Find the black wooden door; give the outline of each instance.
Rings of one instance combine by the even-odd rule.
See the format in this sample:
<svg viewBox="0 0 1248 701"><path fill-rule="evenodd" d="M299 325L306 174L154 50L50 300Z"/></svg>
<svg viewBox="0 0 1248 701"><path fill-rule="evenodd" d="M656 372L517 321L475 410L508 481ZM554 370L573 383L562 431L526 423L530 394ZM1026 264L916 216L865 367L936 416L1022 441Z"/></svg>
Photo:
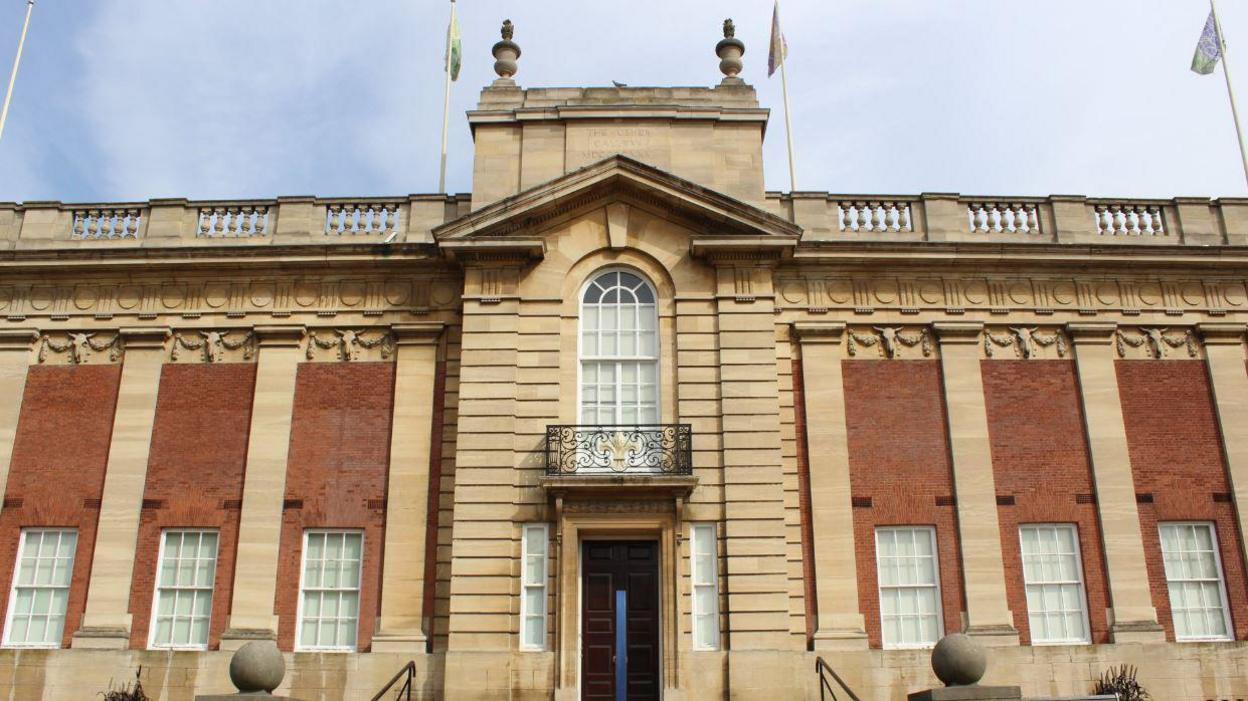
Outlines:
<svg viewBox="0 0 1248 701"><path fill-rule="evenodd" d="M659 600L657 543L650 541L588 541L583 544L582 559L582 698L588 701L646 701L659 699Z"/></svg>

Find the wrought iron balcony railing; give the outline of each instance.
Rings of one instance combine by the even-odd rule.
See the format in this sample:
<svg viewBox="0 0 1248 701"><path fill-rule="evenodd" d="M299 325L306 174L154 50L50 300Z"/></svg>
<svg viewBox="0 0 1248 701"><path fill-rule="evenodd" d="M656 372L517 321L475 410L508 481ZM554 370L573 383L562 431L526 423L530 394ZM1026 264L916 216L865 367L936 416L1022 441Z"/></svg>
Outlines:
<svg viewBox="0 0 1248 701"><path fill-rule="evenodd" d="M686 424L633 426L565 425L547 425L546 446L546 475L602 475L621 474L692 475L691 425Z"/></svg>

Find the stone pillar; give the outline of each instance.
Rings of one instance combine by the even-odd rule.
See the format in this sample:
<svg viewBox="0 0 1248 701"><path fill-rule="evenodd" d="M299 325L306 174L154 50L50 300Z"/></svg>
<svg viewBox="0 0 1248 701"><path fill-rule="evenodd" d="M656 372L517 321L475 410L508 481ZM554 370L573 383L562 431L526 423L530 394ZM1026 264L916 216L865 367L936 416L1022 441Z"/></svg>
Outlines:
<svg viewBox="0 0 1248 701"><path fill-rule="evenodd" d="M966 633L989 645L1017 645L1019 641L1007 600L1002 546L980 357L982 322L938 322L932 326L940 342L943 383L948 421L967 612Z"/></svg>
<svg viewBox="0 0 1248 701"><path fill-rule="evenodd" d="M1113 346L1117 325L1109 322L1068 323L1067 330L1075 349L1075 359L1095 485L1099 517L1112 603L1111 632L1114 642L1162 641L1165 636L1152 603L1132 471L1117 380Z"/></svg>
<svg viewBox="0 0 1248 701"><path fill-rule="evenodd" d="M120 330L125 350L104 483L85 611L80 628L73 636L72 647L123 649L128 647L131 628L129 604L136 551L138 530L161 372L166 353L165 344L170 332L166 327L124 328Z"/></svg>
<svg viewBox="0 0 1248 701"><path fill-rule="evenodd" d="M39 337L34 329L7 329L0 332L0 396L7 398L5 402L0 402L0 499L5 492L12 453L14 445L26 379L31 357L32 343Z"/></svg>
<svg viewBox="0 0 1248 701"><path fill-rule="evenodd" d="M298 325L258 326L254 330L258 342L256 376L239 529L230 618L221 640L222 650L234 650L251 640L276 640L278 622L274 610L286 470L298 363L301 357L300 345L305 328Z"/></svg>
<svg viewBox="0 0 1248 701"><path fill-rule="evenodd" d="M423 619L423 594L425 586L426 542L434 409L438 400L434 391L442 323L396 325L392 327L397 346L396 370L387 501L381 606L378 628L372 642L373 652L425 653L428 635Z"/></svg>
<svg viewBox="0 0 1248 701"><path fill-rule="evenodd" d="M1237 518L1240 524L1248 524L1248 370L1244 355L1245 324L1211 323L1198 326L1205 345L1208 369L1227 462L1228 475L1233 493ZM1241 536L1241 546L1248 561L1248 544Z"/></svg>
<svg viewBox="0 0 1248 701"><path fill-rule="evenodd" d="M864 618L859 608L855 545L841 352L845 329L844 322L827 323L797 323L793 328L801 343L810 486L817 615L814 639L815 649L865 649L867 645Z"/></svg>

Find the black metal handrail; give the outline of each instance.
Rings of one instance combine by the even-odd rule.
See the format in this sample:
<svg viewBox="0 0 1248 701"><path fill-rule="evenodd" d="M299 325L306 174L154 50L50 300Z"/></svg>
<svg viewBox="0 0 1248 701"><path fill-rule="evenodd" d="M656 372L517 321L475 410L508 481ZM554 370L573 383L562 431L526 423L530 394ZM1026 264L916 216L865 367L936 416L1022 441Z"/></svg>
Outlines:
<svg viewBox="0 0 1248 701"><path fill-rule="evenodd" d="M692 432L690 424L669 424L665 425L547 425L545 457L546 475L606 474L627 473L671 475L692 475Z"/></svg>
<svg viewBox="0 0 1248 701"><path fill-rule="evenodd" d="M837 683L845 693L850 701L861 701L848 686L822 657L816 657L815 669L819 678L820 686L820 697L821 701L825 701L830 697L824 694L830 694L831 701L837 701L838 697L835 689L825 675L830 675Z"/></svg>
<svg viewBox="0 0 1248 701"><path fill-rule="evenodd" d="M407 701L411 701L416 669L414 661L409 661L406 665L397 672L387 683L370 701L379 701L403 678L403 683L395 692L393 699L397 701L400 699Z"/></svg>

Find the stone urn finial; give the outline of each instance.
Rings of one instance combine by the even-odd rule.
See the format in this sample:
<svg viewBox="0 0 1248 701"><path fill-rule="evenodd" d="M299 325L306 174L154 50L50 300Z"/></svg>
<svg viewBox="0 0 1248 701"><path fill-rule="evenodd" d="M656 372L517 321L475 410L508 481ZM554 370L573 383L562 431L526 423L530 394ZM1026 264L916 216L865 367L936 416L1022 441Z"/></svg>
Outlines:
<svg viewBox="0 0 1248 701"><path fill-rule="evenodd" d="M724 38L717 43L715 50L717 55L721 60L719 66L720 70L725 76L721 84L743 84L742 78L737 77L743 67L742 57L745 51L745 46L743 42L735 37L735 25L730 17L723 22L723 32Z"/></svg>
<svg viewBox="0 0 1248 701"><path fill-rule="evenodd" d="M494 69L499 78L494 81L494 85L514 85L512 78L518 71L517 59L522 55L519 45L512 41L514 34L514 24L507 18L502 24L501 33L502 40L493 45L492 54L496 60L494 64Z"/></svg>
<svg viewBox="0 0 1248 701"><path fill-rule="evenodd" d="M965 634L958 633L945 636L935 646L931 655L931 662L934 673L947 687L977 685L986 671L987 661L986 653L982 645Z"/></svg>

